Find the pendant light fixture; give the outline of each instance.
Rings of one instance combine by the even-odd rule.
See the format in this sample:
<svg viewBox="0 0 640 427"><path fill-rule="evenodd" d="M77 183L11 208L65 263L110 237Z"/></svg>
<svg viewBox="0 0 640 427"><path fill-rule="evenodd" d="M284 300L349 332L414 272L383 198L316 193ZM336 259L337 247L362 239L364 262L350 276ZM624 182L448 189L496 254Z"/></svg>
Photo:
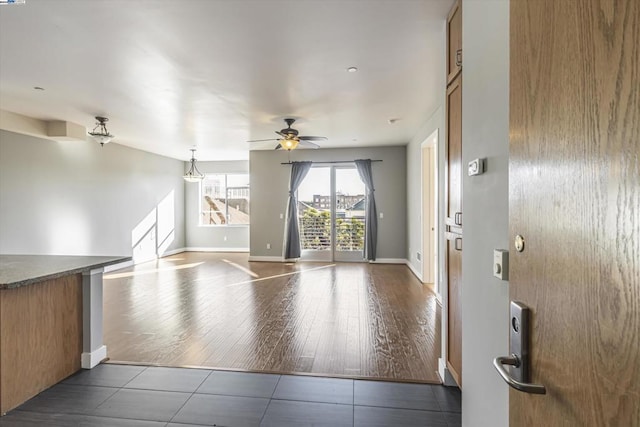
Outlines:
<svg viewBox="0 0 640 427"><path fill-rule="evenodd" d="M110 134L106 127L106 123L109 119L105 117L97 116L95 118L97 122L95 127L94 127L93 131L88 133L92 138L98 142L103 146L111 141L114 137L114 135Z"/></svg>
<svg viewBox="0 0 640 427"><path fill-rule="evenodd" d="M192 148L191 150L192 154L190 169L183 177L187 182L198 182L204 179L204 175L198 169L196 165L195 153L196 149Z"/></svg>

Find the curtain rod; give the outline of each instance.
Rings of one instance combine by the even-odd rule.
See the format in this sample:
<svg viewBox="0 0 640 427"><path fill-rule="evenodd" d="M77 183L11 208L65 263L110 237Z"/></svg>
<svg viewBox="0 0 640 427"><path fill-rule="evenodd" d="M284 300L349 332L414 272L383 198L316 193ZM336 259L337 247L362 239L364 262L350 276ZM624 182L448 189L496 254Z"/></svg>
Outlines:
<svg viewBox="0 0 640 427"><path fill-rule="evenodd" d="M314 162L312 161L311 163L331 164L350 163L355 163L355 159L354 161L318 161ZM297 162L293 162L289 161L290 162L284 162L280 164L282 165L290 165ZM371 160L371 162L382 162L382 160Z"/></svg>

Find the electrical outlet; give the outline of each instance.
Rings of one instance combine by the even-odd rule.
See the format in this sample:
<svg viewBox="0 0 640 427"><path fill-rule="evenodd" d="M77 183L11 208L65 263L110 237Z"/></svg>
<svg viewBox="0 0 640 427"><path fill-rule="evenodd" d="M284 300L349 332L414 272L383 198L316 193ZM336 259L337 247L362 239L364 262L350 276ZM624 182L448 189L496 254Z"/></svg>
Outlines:
<svg viewBox="0 0 640 427"><path fill-rule="evenodd" d="M381 211L379 214L379 218L382 219L384 218L384 215Z"/></svg>
<svg viewBox="0 0 640 427"><path fill-rule="evenodd" d="M267 249L271 249L271 244L269 243L267 243L266 246Z"/></svg>
<svg viewBox="0 0 640 427"><path fill-rule="evenodd" d="M280 219L284 219L284 214L282 213L280 213L279 216Z"/></svg>

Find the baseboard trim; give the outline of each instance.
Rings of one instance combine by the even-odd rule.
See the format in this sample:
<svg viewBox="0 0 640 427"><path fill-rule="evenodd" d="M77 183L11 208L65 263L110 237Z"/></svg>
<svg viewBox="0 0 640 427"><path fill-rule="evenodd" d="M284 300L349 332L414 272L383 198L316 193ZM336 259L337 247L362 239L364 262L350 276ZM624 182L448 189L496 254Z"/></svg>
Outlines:
<svg viewBox="0 0 640 427"><path fill-rule="evenodd" d="M453 386L458 387L446 364L446 361L442 358L438 358L438 374L442 380L442 384L446 386Z"/></svg>
<svg viewBox="0 0 640 427"><path fill-rule="evenodd" d="M84 351L81 355L81 367L84 369L91 369L97 365L107 357L107 349L105 345L103 345L95 350L89 353Z"/></svg>
<svg viewBox="0 0 640 427"><path fill-rule="evenodd" d="M183 248L180 248L164 252L160 257L161 258L173 255L187 251L185 247L181 247Z"/></svg>
<svg viewBox="0 0 640 427"><path fill-rule="evenodd" d="M369 261L369 263L378 264L406 264L406 259L394 258L377 258L377 259L373 261Z"/></svg>
<svg viewBox="0 0 640 427"><path fill-rule="evenodd" d="M235 248L213 247L185 247L183 251L184 252L230 252L237 253L250 252L249 248Z"/></svg>
<svg viewBox="0 0 640 427"><path fill-rule="evenodd" d="M424 283L424 281L422 275L416 268L409 260L405 260L406 262L406 264L411 271L416 277L420 282Z"/></svg>
<svg viewBox="0 0 640 427"><path fill-rule="evenodd" d="M281 263L286 261L283 257L279 256L249 256L248 261L253 262L279 262Z"/></svg>

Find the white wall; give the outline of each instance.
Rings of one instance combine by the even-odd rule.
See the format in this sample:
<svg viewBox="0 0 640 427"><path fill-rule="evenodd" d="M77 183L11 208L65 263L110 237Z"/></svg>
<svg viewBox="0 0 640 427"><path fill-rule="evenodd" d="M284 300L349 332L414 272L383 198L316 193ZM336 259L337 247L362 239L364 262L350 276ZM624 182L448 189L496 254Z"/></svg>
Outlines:
<svg viewBox="0 0 640 427"><path fill-rule="evenodd" d="M431 52L430 59L434 67L438 68L439 86L441 90L436 93L425 93L425 97L432 98L436 107L429 117L425 117L425 122L407 146L407 218L408 236L407 258L412 269L422 275L423 271L424 253L422 262L417 260L417 252L423 252L422 209L423 184L422 179L422 149L421 145L435 130L439 128L438 153L437 165L442 165L444 161L445 123L446 73L446 18L441 21L441 28L439 34L439 50ZM444 167L439 167L438 188L439 198L438 204L443 213L444 195ZM443 235L444 227L443 214L439 214L438 235ZM439 271L444 271L444 260L440 260L442 265L437 266ZM438 253L443 253L442 241L440 242Z"/></svg>
<svg viewBox="0 0 640 427"><path fill-rule="evenodd" d="M350 161L361 159L384 160L372 165L377 211L384 214L384 218L378 220L378 236L377 259L406 259L406 173L406 150L404 146L389 147L349 148L342 149L296 150L291 153L291 160L296 161L309 160L317 162L322 161ZM284 220L278 216L286 211L290 170L290 166L279 163L288 161L287 153L283 151L267 150L269 151L251 151L250 156L251 211L250 252L252 257L283 257ZM271 245L271 249L266 249L267 242Z"/></svg>
<svg viewBox="0 0 640 427"><path fill-rule="evenodd" d="M215 226L199 226L199 183L186 183L185 196L185 213L186 245L189 249L218 250L241 250L248 251L249 245L249 225ZM249 161L210 161L208 162L197 162L198 169L203 173L249 173ZM185 173L188 169L191 162L185 162Z"/></svg>
<svg viewBox="0 0 640 427"><path fill-rule="evenodd" d="M508 388L492 367L492 360L495 356L508 354L508 283L494 278L492 274L493 248L509 249L508 222L509 79L509 0L493 0L475 1L469 0L462 3L463 41L463 77L462 81L463 107L462 115L463 165L475 158L487 157L487 172L483 175L463 178L464 229L462 272L462 361L463 391L462 407L463 427L499 427L508 425Z"/></svg>
<svg viewBox="0 0 640 427"><path fill-rule="evenodd" d="M423 215L422 197L423 193L422 170L422 149L421 145L435 130L439 130L438 137L438 165L442 165L444 161L445 128L444 123L444 107L442 103L407 146L407 211L408 239L407 258L414 270L423 275L423 263L427 261L422 253L422 261L417 261L417 252L423 252L423 233L422 229ZM444 229L444 167L438 167L438 199L439 213L438 236L443 235ZM438 253L444 253L443 239L440 239ZM439 272L444 271L444 259L440 259ZM444 103L445 88L439 100Z"/></svg>
<svg viewBox="0 0 640 427"><path fill-rule="evenodd" d="M138 243L136 254L143 256L156 251L156 246L162 246L160 252L184 247L184 197L183 162L111 143L102 147L97 143L85 141L58 142L0 130L0 253L31 254L108 255L133 255L132 240Z"/></svg>

